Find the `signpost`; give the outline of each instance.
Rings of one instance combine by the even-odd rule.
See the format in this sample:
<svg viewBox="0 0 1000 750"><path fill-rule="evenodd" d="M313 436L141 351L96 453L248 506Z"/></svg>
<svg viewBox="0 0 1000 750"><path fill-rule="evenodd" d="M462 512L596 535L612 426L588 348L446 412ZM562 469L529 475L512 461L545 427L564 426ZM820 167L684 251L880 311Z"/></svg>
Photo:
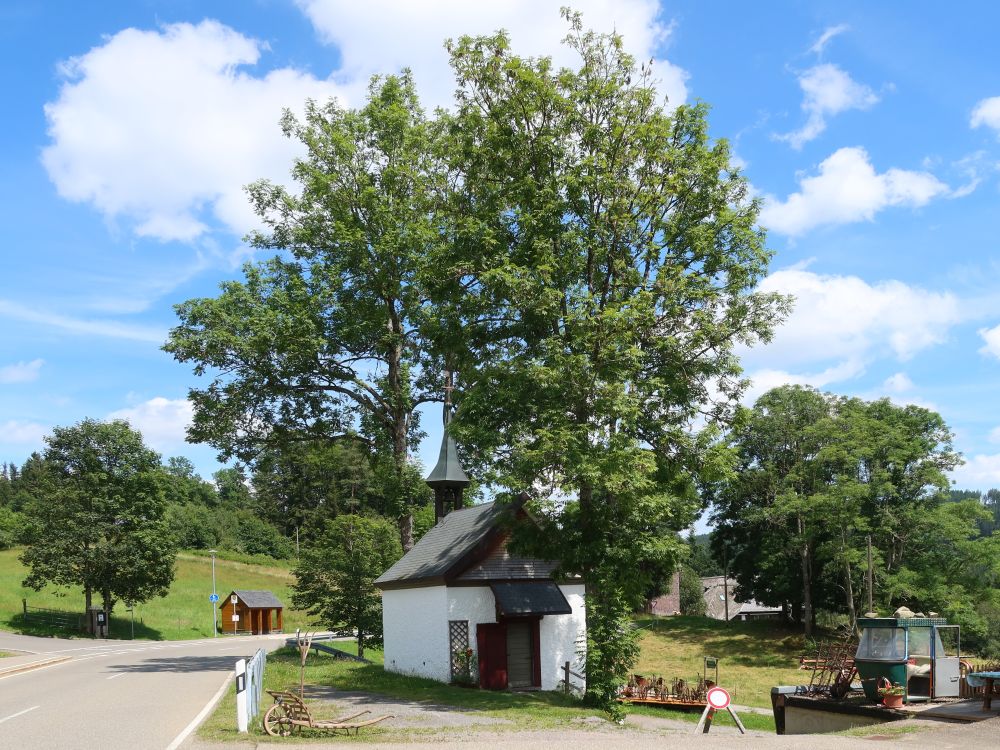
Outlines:
<svg viewBox="0 0 1000 750"><path fill-rule="evenodd" d="M215 604L217 603L219 598L216 592L215 558L216 554L216 550L211 548L210 552L212 557L212 576L213 592L209 599L212 604L213 618L213 637L217 637L218 626L216 617L217 617L216 608Z"/></svg>
<svg viewBox="0 0 1000 750"><path fill-rule="evenodd" d="M716 710L726 709L733 719L741 734L746 734L744 726L731 705L731 697L728 691L719 687L713 687L708 691L706 696L707 704L695 731L697 733L708 733Z"/></svg>

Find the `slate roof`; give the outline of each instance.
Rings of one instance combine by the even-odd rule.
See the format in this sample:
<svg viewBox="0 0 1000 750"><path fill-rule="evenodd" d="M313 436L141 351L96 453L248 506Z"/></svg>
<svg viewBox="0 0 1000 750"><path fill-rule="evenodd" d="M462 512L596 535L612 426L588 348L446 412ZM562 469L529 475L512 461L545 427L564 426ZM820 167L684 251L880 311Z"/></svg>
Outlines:
<svg viewBox="0 0 1000 750"><path fill-rule="evenodd" d="M455 572L456 567L463 568L472 562L476 551L485 552L485 548L499 531L499 521L507 507L493 503L488 503L453 511L447 515L421 538L414 547L375 581L374 585L380 588L398 588L404 586L442 584L447 576Z"/></svg>
<svg viewBox="0 0 1000 750"><path fill-rule="evenodd" d="M701 579L706 605L706 615L715 619L725 619L724 576L702 577ZM763 614L780 613L782 609L758 604L752 599L746 602L738 602L734 593L738 583L731 577L728 582L729 602L728 614L731 620L740 614Z"/></svg>
<svg viewBox="0 0 1000 750"><path fill-rule="evenodd" d="M507 531L503 522L504 517L519 510L527 496L523 496L511 504L488 503L453 511L427 532L407 554L373 582L379 589L389 589L458 583L474 583L478 581L521 579L550 579L555 563L529 558L514 558L507 554L504 542Z"/></svg>
<svg viewBox="0 0 1000 750"><path fill-rule="evenodd" d="M263 608L283 608L283 604L275 596L271 591L263 590L235 590L231 592L237 595L244 605L252 609ZM230 597L225 597L220 605L220 607L228 601Z"/></svg>
<svg viewBox="0 0 1000 750"><path fill-rule="evenodd" d="M556 615L571 614L572 610L564 595L557 585L551 581L501 582L491 583L490 587L494 594L499 614L503 616L546 615Z"/></svg>
<svg viewBox="0 0 1000 750"><path fill-rule="evenodd" d="M556 563L535 558L513 557L508 550L505 539L483 558L457 576L457 581L483 581L550 578L556 567Z"/></svg>

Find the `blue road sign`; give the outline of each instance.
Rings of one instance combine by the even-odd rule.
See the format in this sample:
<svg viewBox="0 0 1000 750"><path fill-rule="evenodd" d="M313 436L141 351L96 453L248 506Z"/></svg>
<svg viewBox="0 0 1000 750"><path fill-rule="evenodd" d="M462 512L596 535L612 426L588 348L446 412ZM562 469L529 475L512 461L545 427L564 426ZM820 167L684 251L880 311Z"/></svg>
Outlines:
<svg viewBox="0 0 1000 750"><path fill-rule="evenodd" d="M216 593L212 593L209 597L210 602L214 603L218 601L219 597Z"/></svg>

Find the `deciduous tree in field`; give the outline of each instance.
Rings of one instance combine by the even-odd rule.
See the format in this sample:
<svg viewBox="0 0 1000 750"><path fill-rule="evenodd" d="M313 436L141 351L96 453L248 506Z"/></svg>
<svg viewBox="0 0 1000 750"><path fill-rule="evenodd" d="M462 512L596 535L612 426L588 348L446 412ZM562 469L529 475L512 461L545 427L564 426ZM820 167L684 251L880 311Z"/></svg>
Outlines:
<svg viewBox="0 0 1000 750"><path fill-rule="evenodd" d="M57 427L46 439L47 447L43 453L44 481L35 485L26 513L32 525L31 543L20 558L30 571L23 584L38 590L48 583L83 588L89 608L95 594L100 597L105 611L110 614L116 601L140 602L167 592L174 575L175 544L164 519L165 506L159 456L143 444L142 436L122 420L103 422L87 419L71 427Z"/></svg>
<svg viewBox="0 0 1000 750"><path fill-rule="evenodd" d="M324 106L307 102L304 121L286 112L281 124L286 135L303 143L307 153L292 169L301 191L294 193L266 181L248 187L251 202L267 229L250 237L255 248L278 251L280 256L244 268L245 281L224 283L220 297L190 300L176 307L180 321L164 348L180 361L193 363L196 374L213 373L212 384L189 392L195 411L190 438L216 446L222 456L253 464L265 448L277 449L303 441L359 440L393 458L396 481L389 498L405 549L412 545L412 505L407 469L408 452L419 434L416 407L424 401L441 399L434 368L423 367L431 353L421 329L426 299L418 282L418 268L427 260L430 246L439 241L432 206L436 175L432 162L429 125L420 109L410 74L373 81L366 107L351 111L332 101Z"/></svg>
<svg viewBox="0 0 1000 750"><path fill-rule="evenodd" d="M354 515L343 515L329 521L321 534L303 551L295 572L296 578L293 597L295 606L319 617L325 626L341 635L356 635L359 656L363 656L366 648L383 645L381 595L372 582L403 555L395 527L384 519Z"/></svg>
<svg viewBox="0 0 1000 750"><path fill-rule="evenodd" d="M529 488L539 497L540 539L527 541L540 553L561 559L563 572L581 574L587 584L589 640L586 661L589 696L609 707L637 652L628 620L649 587L649 572L672 568L682 550L676 533L691 523L699 507L693 479L717 465L710 438L742 386L735 347L767 338L782 314L785 300L754 291L770 260L747 184L732 164L727 143L709 138L706 106L681 106L670 112L655 92L655 72L625 54L620 37L584 32L579 18L571 13L568 43L579 55L579 68L555 70L549 60L515 56L505 35L462 39L450 48L459 88L447 149L453 190L449 211L453 241L432 264L442 297L452 300L463 337L456 349L462 386L454 429L460 443L475 451L473 465L490 467L489 479L516 492Z"/></svg>

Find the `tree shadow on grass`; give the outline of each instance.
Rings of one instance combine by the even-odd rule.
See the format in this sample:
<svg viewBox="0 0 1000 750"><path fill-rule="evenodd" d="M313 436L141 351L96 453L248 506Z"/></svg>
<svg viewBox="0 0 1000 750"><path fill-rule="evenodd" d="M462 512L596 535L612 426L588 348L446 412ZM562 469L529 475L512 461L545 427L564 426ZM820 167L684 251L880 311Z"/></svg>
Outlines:
<svg viewBox="0 0 1000 750"><path fill-rule="evenodd" d="M19 634L40 637L85 639L96 640L81 626L51 624L40 618L29 616L26 620L22 612L10 618L5 624L11 631ZM109 631L109 639L128 640L132 638L132 624L130 620L112 616ZM134 640L165 640L159 630L150 627L139 621L134 624ZM72 622L79 621L82 625L85 616L74 612L64 612L65 617Z"/></svg>

